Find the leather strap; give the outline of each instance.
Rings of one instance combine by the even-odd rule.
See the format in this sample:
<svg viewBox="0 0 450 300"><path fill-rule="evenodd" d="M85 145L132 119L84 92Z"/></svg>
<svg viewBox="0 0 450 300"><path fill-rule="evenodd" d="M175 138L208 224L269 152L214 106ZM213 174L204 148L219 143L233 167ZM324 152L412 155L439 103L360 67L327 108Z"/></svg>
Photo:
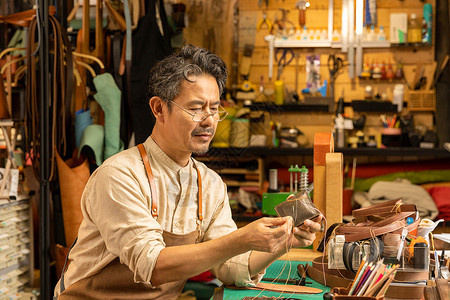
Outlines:
<svg viewBox="0 0 450 300"><path fill-rule="evenodd" d="M153 217L158 217L158 202L156 201L157 197L156 186L154 180L154 178L148 158L147 153L145 149L143 144L138 144L137 146L140 152L140 154L143 160L144 165L147 175L150 186L151 192L152 201L151 208L152 206L151 212ZM202 207L202 185L201 174L194 161L193 162L194 166L197 172L198 178L197 182L198 184L198 220L201 221L203 220Z"/></svg>
<svg viewBox="0 0 450 300"><path fill-rule="evenodd" d="M308 267L307 269L307 273L308 277L309 277L317 282L318 282L332 288L337 287L346 287L350 285L352 281L348 279L338 276L327 273L324 274L322 270L314 267ZM326 284L325 284L325 280L326 280Z"/></svg>
<svg viewBox="0 0 450 300"><path fill-rule="evenodd" d="M315 294L322 293L321 289L303 286L296 285L274 284L260 282L254 287L246 287L226 286L226 287L231 289L246 290L250 289L251 290L262 290L280 292L292 293L301 294Z"/></svg>
<svg viewBox="0 0 450 300"><path fill-rule="evenodd" d="M147 154L143 144L142 144L137 145L137 146L140 152L145 168L150 186L151 194L151 203L152 201L151 207L152 207L151 211L152 215L154 218L158 216L158 210L157 193L152 171L149 162Z"/></svg>

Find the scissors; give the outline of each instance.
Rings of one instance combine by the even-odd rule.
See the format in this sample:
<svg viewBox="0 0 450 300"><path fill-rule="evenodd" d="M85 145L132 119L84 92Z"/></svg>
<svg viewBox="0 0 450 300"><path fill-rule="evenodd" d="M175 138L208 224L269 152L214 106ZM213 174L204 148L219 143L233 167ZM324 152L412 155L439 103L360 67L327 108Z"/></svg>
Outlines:
<svg viewBox="0 0 450 300"><path fill-rule="evenodd" d="M335 75L344 67L344 63L342 59L343 58L336 57L334 53L329 55L327 65L329 70L330 76L330 96L333 100L334 98L334 89Z"/></svg>
<svg viewBox="0 0 450 300"><path fill-rule="evenodd" d="M278 67L277 80L279 80L284 68L285 67L292 61L295 55L294 56L294 51L291 49L277 49L276 53L275 54L275 58L278 63ZM278 54L281 53L281 56Z"/></svg>

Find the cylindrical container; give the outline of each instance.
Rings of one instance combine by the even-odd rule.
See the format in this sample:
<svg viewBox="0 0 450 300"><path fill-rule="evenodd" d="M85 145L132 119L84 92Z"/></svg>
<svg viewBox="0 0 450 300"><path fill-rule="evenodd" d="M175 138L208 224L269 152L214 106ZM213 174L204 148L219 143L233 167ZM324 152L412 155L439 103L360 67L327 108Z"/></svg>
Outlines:
<svg viewBox="0 0 450 300"><path fill-rule="evenodd" d="M278 186L277 180L278 178L277 169L270 169L269 172L269 189L272 190L277 190Z"/></svg>
<svg viewBox="0 0 450 300"><path fill-rule="evenodd" d="M283 81L279 80L276 80L274 84L275 86L275 104L280 105L284 104L284 85Z"/></svg>
<svg viewBox="0 0 450 300"><path fill-rule="evenodd" d="M431 44L432 42L432 5L428 3L424 4L423 11L423 18L424 22L423 23L422 38L422 42L425 43Z"/></svg>
<svg viewBox="0 0 450 300"><path fill-rule="evenodd" d="M414 244L414 269L417 269L428 270L429 266L429 251L428 246L427 244L423 242L424 243L418 243Z"/></svg>
<svg viewBox="0 0 450 300"><path fill-rule="evenodd" d="M381 140L382 144L386 147L399 147L400 145L401 128L394 128L388 127L390 128L384 128L382 131L382 135Z"/></svg>
<svg viewBox="0 0 450 300"><path fill-rule="evenodd" d="M243 148L248 147L249 143L249 137L250 133L249 126L250 124L249 119L239 118L240 119L235 119L232 123L230 137L230 144L232 147Z"/></svg>
<svg viewBox="0 0 450 300"><path fill-rule="evenodd" d="M401 112L403 108L404 94L404 85L402 84L396 84L393 91L393 99L392 103L396 105L397 105L397 111L400 112Z"/></svg>

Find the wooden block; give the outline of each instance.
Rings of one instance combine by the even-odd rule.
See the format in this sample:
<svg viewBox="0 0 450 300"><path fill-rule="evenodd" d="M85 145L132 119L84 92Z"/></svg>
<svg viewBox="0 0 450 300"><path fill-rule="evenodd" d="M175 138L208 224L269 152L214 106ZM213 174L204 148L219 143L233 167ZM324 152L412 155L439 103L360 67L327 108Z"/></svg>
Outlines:
<svg viewBox="0 0 450 300"><path fill-rule="evenodd" d="M342 223L343 209L343 153L326 153L326 204L325 215L327 219L328 226L329 226L335 223Z"/></svg>
<svg viewBox="0 0 450 300"><path fill-rule="evenodd" d="M314 140L314 166L325 166L326 162L326 153L330 153L334 152L334 141L333 136L331 132L327 132L329 133L316 133Z"/></svg>
<svg viewBox="0 0 450 300"><path fill-rule="evenodd" d="M313 197L313 201L317 208L325 215L326 207L326 166L323 166L314 164L314 184ZM316 232L316 238L313 244L313 248L316 249L323 238L323 232ZM315 153L315 147L314 150Z"/></svg>

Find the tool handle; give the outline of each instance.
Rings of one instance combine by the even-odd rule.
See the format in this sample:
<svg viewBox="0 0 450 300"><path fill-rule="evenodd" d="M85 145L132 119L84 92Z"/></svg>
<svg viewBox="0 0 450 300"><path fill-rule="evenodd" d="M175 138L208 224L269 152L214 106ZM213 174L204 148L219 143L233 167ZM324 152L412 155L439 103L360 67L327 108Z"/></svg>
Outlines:
<svg viewBox="0 0 450 300"><path fill-rule="evenodd" d="M302 29L305 24L305 15L306 17L305 9L299 9L299 23L300 29L301 27Z"/></svg>

